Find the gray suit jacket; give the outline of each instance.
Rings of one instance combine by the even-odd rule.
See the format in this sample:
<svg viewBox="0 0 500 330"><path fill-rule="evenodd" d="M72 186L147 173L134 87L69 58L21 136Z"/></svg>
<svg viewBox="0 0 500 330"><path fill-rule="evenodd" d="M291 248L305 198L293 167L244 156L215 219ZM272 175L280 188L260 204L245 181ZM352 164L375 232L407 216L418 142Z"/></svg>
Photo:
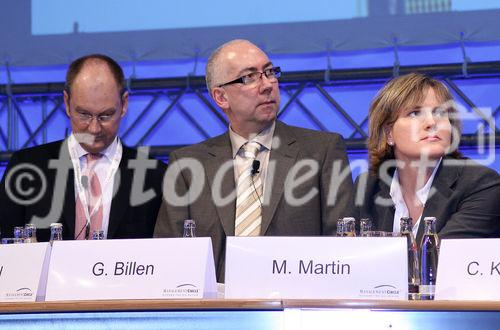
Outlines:
<svg viewBox="0 0 500 330"><path fill-rule="evenodd" d="M500 175L495 171L468 159L456 159L445 157L438 168L431 188L434 192L428 199L423 211L421 219L431 216L437 217L436 230L441 238L477 238L500 237ZM393 231L394 207L392 203L387 206L382 206L375 202L379 198L390 200L390 185L375 177L365 173L356 178L355 193L366 179L366 193L360 195L362 203L356 205L357 216L361 218L371 217L377 230ZM418 230L416 240L419 245L424 231L423 221L421 221ZM447 164L450 160L458 164Z"/></svg>
<svg viewBox="0 0 500 330"><path fill-rule="evenodd" d="M272 146L269 163L275 162L276 166L273 179L269 167L267 176L262 216L261 235L272 236L301 236L334 235L336 230L336 222L339 217L352 216L354 211L352 203L352 180L343 140L338 134L320 132L289 126L277 121L274 136L280 139L279 147ZM213 188L218 189L222 197L227 196L235 190L235 182L230 138L228 132L198 144L174 151L170 156L171 171L180 171L174 184L164 187L166 195L174 189L178 196L186 196L184 201L187 206L176 206L164 200L159 212L154 237L182 237L184 219L195 219L197 237L212 237L217 276L220 283L224 280L225 246L227 236L234 236L235 226L235 198L225 205L217 206L214 202ZM290 186L290 182L285 182L290 170L298 161L308 159L318 163L320 169L307 180L293 189L293 194L297 199L311 191L315 192L313 197L300 205L291 205L285 197L285 185ZM202 163L204 171L204 185L198 198L186 193L193 183L193 173L179 167L179 160L193 158ZM339 170L343 169L347 175L341 181L339 175L332 175L335 162ZM217 173L223 164L227 164L221 184L217 184ZM302 168L299 175L305 172L307 168ZM336 188L337 198L332 200Z"/></svg>

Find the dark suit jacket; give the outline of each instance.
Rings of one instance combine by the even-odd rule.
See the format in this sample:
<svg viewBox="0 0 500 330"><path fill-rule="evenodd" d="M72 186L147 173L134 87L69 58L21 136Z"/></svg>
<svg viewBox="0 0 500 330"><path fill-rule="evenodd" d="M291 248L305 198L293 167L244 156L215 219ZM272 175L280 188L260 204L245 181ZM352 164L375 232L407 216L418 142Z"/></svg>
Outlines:
<svg viewBox="0 0 500 330"><path fill-rule="evenodd" d="M75 223L75 201L74 172L68 150L66 140L64 140L14 152L0 184L0 222L3 237L12 237L13 226L21 226L32 221L34 217L49 218L49 222L58 222L63 223L63 239L74 239ZM157 215L162 199L161 189L163 176L167 166L160 161L156 161L156 169L147 170L143 192L153 188L155 197L140 205L131 205L130 199L134 171L128 168L129 160L136 158L137 151L133 149L123 146L122 158L114 182L114 188L116 192L111 205L108 232L108 238L145 238L152 237ZM21 173L30 175L21 180L23 191L32 190L31 194L20 200L33 200L27 205L21 205L10 197L15 190L16 178L19 178ZM37 225L37 237L39 241L48 241L50 234L49 229L44 229ZM57 171L49 163L55 159L68 170ZM25 165L38 169L38 174L31 169L27 169ZM31 198L41 192L38 200ZM20 166L25 166L22 170L16 171ZM9 187L5 186L9 177ZM41 175L45 181L45 188L42 180ZM18 193L14 196L20 197Z"/></svg>
<svg viewBox="0 0 500 330"><path fill-rule="evenodd" d="M437 171L431 189L435 191L427 200L421 218L432 216L437 217L436 230L441 238L477 238L500 237L500 175L495 171L468 159L457 160L445 156ZM360 195L362 201L360 205L356 199L357 217L362 218L369 217L373 219L375 227L379 230L392 231L394 215L394 205L382 206L375 202L377 198L391 200L390 193L390 182L386 183L382 180L363 172L356 180L355 189L356 194L363 183L366 179L366 193ZM424 225L421 220L416 239L419 245L423 234ZM449 164L450 160L459 162L458 166Z"/></svg>
<svg viewBox="0 0 500 330"><path fill-rule="evenodd" d="M339 217L350 216L354 213L351 199L352 181L344 144L342 138L336 134L320 132L289 126L277 121L274 136L280 138L280 145L271 149L269 163L276 162L276 169L273 182L269 184L270 169L268 168L265 191L266 196L272 190L269 203L263 205L262 216L261 235L274 236L299 236L334 235L336 230L336 222ZM176 206L164 201L160 210L155 230L155 237L170 237L181 236L183 232L183 219L194 219L196 223L196 236L208 236L212 239L216 269L219 281L223 282L224 276L225 245L227 236L234 236L235 226L235 199L225 206L219 207L215 205L211 189L218 170L224 163L231 162L222 181L222 187L214 187L221 190L223 197L235 190L235 183L230 136L226 133L198 144L177 150L170 155L170 170L179 170L177 161L181 159L193 158L201 162L204 169L205 181L200 196L195 199L187 194L189 206ZM297 206L290 205L284 197L285 181L290 170L296 162L310 158L319 164L319 171L308 180L293 190L294 196L299 198L315 188L318 192L307 203ZM174 188L179 196L185 195L192 183L193 174L187 170L182 170L176 181L175 186L167 186L166 194ZM344 170L347 166L348 176L340 182L339 177L331 174L335 161ZM327 205L331 181L338 190L338 196L334 205Z"/></svg>

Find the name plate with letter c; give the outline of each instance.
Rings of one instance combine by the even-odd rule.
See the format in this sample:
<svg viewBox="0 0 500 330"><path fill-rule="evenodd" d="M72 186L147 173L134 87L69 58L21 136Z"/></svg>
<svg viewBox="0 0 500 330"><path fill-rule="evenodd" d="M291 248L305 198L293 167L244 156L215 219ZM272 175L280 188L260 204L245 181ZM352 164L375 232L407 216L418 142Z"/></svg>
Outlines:
<svg viewBox="0 0 500 330"><path fill-rule="evenodd" d="M500 239L444 239L441 241L436 285L435 300L471 300L500 301Z"/></svg>
<svg viewBox="0 0 500 330"><path fill-rule="evenodd" d="M37 300L37 297L43 297L43 291L46 277L43 276L49 260L50 251L50 247L48 243L24 243L22 244L6 244L0 245L0 302L13 302L26 301L33 302Z"/></svg>
<svg viewBox="0 0 500 330"><path fill-rule="evenodd" d="M406 242L404 238L396 237L379 238L374 237L227 237L225 298L232 299L367 299L406 300L408 290Z"/></svg>
<svg viewBox="0 0 500 330"><path fill-rule="evenodd" d="M198 299L215 297L217 292L211 238L173 238L64 241L57 241L53 244L47 284L46 301L73 300L136 299Z"/></svg>

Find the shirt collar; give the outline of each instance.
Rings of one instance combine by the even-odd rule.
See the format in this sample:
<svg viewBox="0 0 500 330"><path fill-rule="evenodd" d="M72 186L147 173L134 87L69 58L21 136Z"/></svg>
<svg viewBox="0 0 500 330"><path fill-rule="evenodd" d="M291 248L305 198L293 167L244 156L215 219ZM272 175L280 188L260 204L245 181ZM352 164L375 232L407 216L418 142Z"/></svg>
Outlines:
<svg viewBox="0 0 500 330"><path fill-rule="evenodd" d="M391 182L390 191L390 195L394 204L396 205L401 204L405 204L402 193L399 181L399 176L398 171L396 168L393 178ZM442 158L440 158L433 170L431 175L424 186L420 189L416 191L416 195L422 205L425 205L436 173L439 166L441 162Z"/></svg>
<svg viewBox="0 0 500 330"><path fill-rule="evenodd" d="M71 148L75 151L76 155L79 159L89 153L77 142L76 138L72 132L69 140L69 144ZM113 141L101 154L111 161L114 156L117 149L118 141L118 137L116 137Z"/></svg>
<svg viewBox="0 0 500 330"><path fill-rule="evenodd" d="M255 136L249 140L246 139L238 134L232 130L231 126L229 126L229 133L232 149L232 155L234 159L243 145L250 141L255 141L262 145L266 149L270 151L271 150L272 142L273 137L276 124L274 120L273 123L269 126L264 129Z"/></svg>

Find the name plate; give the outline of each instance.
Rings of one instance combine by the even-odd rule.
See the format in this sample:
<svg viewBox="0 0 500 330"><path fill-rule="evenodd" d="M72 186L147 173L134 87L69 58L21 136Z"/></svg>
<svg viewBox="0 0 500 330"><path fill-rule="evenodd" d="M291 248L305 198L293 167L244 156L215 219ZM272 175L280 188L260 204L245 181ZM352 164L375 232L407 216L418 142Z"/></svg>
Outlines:
<svg viewBox="0 0 500 330"><path fill-rule="evenodd" d="M439 261L437 275L435 298L437 300L481 300L500 301L500 239L445 239L441 241Z"/></svg>
<svg viewBox="0 0 500 330"><path fill-rule="evenodd" d="M39 294L39 288L43 287L45 283L42 275L42 271L44 267L44 263L48 263L50 251L50 245L47 243L27 243L23 244L8 244L0 245L0 302L27 301L34 302Z"/></svg>
<svg viewBox="0 0 500 330"><path fill-rule="evenodd" d="M71 300L137 299L198 299L215 297L217 292L211 238L166 238L161 239L100 240L78 241L58 241L53 244L47 284L46 301Z"/></svg>
<svg viewBox="0 0 500 330"><path fill-rule="evenodd" d="M394 237L383 238L375 237L358 237L354 238L334 237L228 237L227 242L225 286L225 297L232 299L264 299L268 298L297 299L377 299L406 300L408 291L406 242L404 238Z"/></svg>

